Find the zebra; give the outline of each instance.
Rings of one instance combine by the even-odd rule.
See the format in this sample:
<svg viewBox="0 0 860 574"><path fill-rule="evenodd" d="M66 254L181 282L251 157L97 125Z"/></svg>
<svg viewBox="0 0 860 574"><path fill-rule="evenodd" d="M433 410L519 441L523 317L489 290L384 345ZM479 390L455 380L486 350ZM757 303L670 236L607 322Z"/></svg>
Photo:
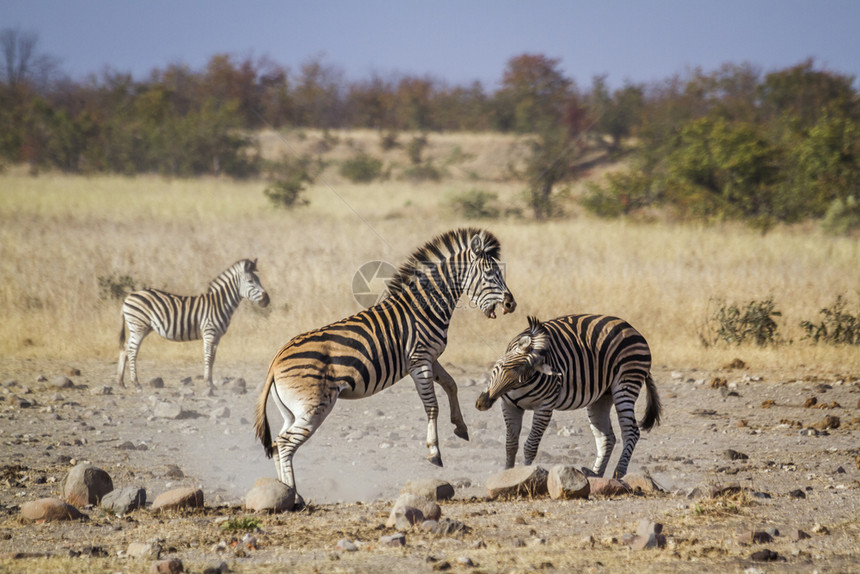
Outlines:
<svg viewBox="0 0 860 574"><path fill-rule="evenodd" d="M243 297L265 308L269 303L269 296L257 276L256 260L244 259L236 262L212 280L206 293L195 296L182 296L155 289L145 289L133 292L126 297L122 306L123 323L120 333L120 350L118 370L118 383L125 388L123 380L126 362L128 362L130 377L136 387L140 389L136 365L137 354L143 339L153 330L166 339L173 341L187 341L204 339L204 378L208 386L207 394L213 393L212 367L220 338L227 332L232 315ZM126 341L126 328L129 336Z"/></svg>
<svg viewBox="0 0 860 574"><path fill-rule="evenodd" d="M524 446L525 465L530 465L534 461L540 441L554 410L572 410L586 407L590 424L597 446L597 457L591 471L598 476L604 476L616 440L610 419L611 406L615 405L623 440L623 450L614 472L616 479L624 476L641 430L649 431L661 421L662 407L654 381L650 373L651 355L646 339L627 322L615 317L591 314L563 316L543 323L534 316L528 317L529 327L510 342L505 353L494 365L487 388L477 397L476 408L482 411L489 409L499 397L503 397L502 410L506 428L506 468L514 467L524 410L533 410L532 427ZM637 424L634 412L635 402L643 384L647 390L647 404L644 418Z"/></svg>
<svg viewBox="0 0 860 574"><path fill-rule="evenodd" d="M337 399L361 399L384 390L409 374L413 380L424 407L428 422L426 442L429 452L427 459L434 465L443 466L438 444L437 425L438 406L433 384L437 383L447 395L455 436L468 440L468 431L459 406L456 383L437 360L447 346L447 335L451 316L463 292L489 318L496 318L495 307L501 303L504 313L514 312L516 303L505 282L499 262L500 242L488 231L468 228L450 231L435 238L414 252L387 284L388 294L380 302L338 322L297 336L281 348L271 361L265 383L257 400L255 429L268 457L274 458L279 480L295 490L292 461L295 451L310 438L332 410ZM267 399L271 395L285 422L273 444L266 411Z"/></svg>

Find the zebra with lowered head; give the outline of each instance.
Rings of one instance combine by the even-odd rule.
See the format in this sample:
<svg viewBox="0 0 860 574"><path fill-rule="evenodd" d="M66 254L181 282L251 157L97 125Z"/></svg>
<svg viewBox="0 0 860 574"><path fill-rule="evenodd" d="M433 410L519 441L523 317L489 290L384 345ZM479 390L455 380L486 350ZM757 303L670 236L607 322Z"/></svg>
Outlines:
<svg viewBox="0 0 860 574"><path fill-rule="evenodd" d="M514 466L524 410L534 410L531 430L524 446L525 464L530 465L534 460L542 437L554 410L572 410L586 407L591 428L596 441L597 455L592 471L601 477L605 473L616 440L610 419L611 407L615 406L623 441L623 449L613 477L624 477L641 429L648 431L660 423L662 409L656 386L650 373L651 357L649 347L643 336L627 322L615 317L599 315L570 315L543 322L529 316L529 327L510 342L505 353L494 365L487 389L477 398L476 407L483 411L489 409L499 397L503 398L502 410L506 428L506 469ZM637 424L634 411L635 403L643 383L647 390L647 403L644 418Z"/></svg>
<svg viewBox="0 0 860 574"><path fill-rule="evenodd" d="M213 388L212 377L212 367L219 341L226 332L233 314L243 297L263 307L269 305L269 296L257 277L256 260L243 259L235 263L212 280L206 293L194 296L182 296L155 289L145 289L134 292L127 296L122 306L123 324L120 335L120 352L118 370L118 383L124 387L123 379L126 363L128 363L130 379L140 389L136 364L137 355L143 339L153 330L164 338L173 341L187 341L204 339L204 378L211 396Z"/></svg>
<svg viewBox="0 0 860 574"><path fill-rule="evenodd" d="M500 245L496 237L484 230L460 229L438 236L416 251L388 283L388 295L381 302L340 321L293 338L273 357L256 408L256 433L269 457L274 458L279 480L295 489L292 461L295 452L325 420L338 399L360 399L385 390L409 373L423 402L428 422L426 444L429 450L428 461L442 467L437 434L438 405L433 385L438 384L447 395L455 435L468 441L468 431L458 403L456 383L437 360L446 347L450 319L460 297L464 294L489 318L496 318L495 307L501 303L504 313L514 312L516 303L505 282L499 263ZM270 395L285 421L273 442L266 411L267 400Z"/></svg>

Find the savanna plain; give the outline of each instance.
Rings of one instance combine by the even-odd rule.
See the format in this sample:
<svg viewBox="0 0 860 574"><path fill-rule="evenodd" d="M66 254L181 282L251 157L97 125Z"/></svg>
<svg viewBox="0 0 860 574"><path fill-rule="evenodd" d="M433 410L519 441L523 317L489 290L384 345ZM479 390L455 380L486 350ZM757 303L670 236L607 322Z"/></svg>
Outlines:
<svg viewBox="0 0 860 574"><path fill-rule="evenodd" d="M773 229L764 234L736 224L687 225L657 212L619 220L599 220L578 209L579 183L559 194L564 215L541 223L530 218L522 198L523 184L504 175L522 149L516 139L480 134L431 136L426 153L448 169L442 181L414 183L398 178L399 152L384 158L393 176L370 184L352 184L330 168L306 189L307 206L276 210L263 193L265 183L212 178L181 180L150 177L31 175L13 165L0 174L0 476L0 572L149 572L153 560L128 556L130 543L156 541L164 558L180 558L186 571L279 572L467 571L860 572L860 354L856 347L817 344L805 339L801 321L815 319L839 294L856 303L860 281L860 245L857 238L824 235L814 224ZM455 438L442 394L439 430L444 469L426 463L424 409L409 379L365 401L342 401L295 458L298 487L308 504L299 512L250 516L241 500L257 478L275 476L275 469L253 437L253 405L272 356L293 336L357 312L355 273L367 262L384 261L396 266L433 236L464 225L489 229L500 239L507 283L519 303L516 312L490 321L464 301L454 315L442 363L457 381L471 441ZM600 313L624 317L646 337L652 349L655 380L665 409L662 424L640 438L629 472L649 474L665 491L563 502L542 496L490 501L483 483L504 465L504 424L498 407L481 413L473 405L491 365L533 314L543 319L571 313ZM254 258L272 302L265 310L243 301L219 347L214 366L216 396L206 396L202 378L202 342L170 343L150 334L138 358L143 391L115 384L122 304L109 287L130 283L190 295L204 292L210 279L241 258ZM150 498L177 485L202 488L205 507L159 514L146 507L119 518L95 506L82 508L87 520L30 524L19 518L22 503L61 494L64 478L75 462L88 461L110 473L115 486L140 485ZM442 516L461 521L467 531L443 537L413 527L400 548L380 544L391 505L407 481L440 477L456 486L453 500L441 502ZM778 309L779 343L766 346L728 344L714 336L713 317L718 304L772 299ZM596 452L584 411L556 412L535 463L590 466ZM496 194L505 216L471 221L452 207L451 198L475 188ZM663 524L666 547L635 551L624 542L643 518ZM324 135L311 132L296 135L260 134L263 152L274 155L310 146ZM379 140L372 132L343 132L328 160ZM179 404L186 417L155 417L157 403ZM745 543L744 533L770 530L771 541ZM376 277L365 288L381 293L385 278ZM354 553L336 547L345 538L358 543ZM757 561L751 555L767 548L773 561ZM610 165L594 169L587 177L598 180ZM59 376L68 376L73 386L56 388ZM247 382L247 393L236 392L239 378ZM163 388L148 382L161 376Z"/></svg>

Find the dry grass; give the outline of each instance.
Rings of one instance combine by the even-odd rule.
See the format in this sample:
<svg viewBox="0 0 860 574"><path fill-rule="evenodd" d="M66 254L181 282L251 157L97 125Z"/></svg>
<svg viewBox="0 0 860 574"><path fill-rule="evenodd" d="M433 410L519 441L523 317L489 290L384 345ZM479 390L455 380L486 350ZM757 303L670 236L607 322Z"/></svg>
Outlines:
<svg viewBox="0 0 860 574"><path fill-rule="evenodd" d="M0 354L7 357L116 359L120 326L120 301L99 298L98 277L129 275L138 283L186 294L202 292L210 279L240 257L259 257L262 279L274 302L266 312L244 302L219 349L219 358L267 362L280 346L297 333L338 319L360 309L350 293L353 274L361 264L375 259L399 264L411 251L437 233L473 222L460 219L447 208L446 196L476 187L497 193L503 203L521 206L521 184L459 177L436 184L410 184L395 180L369 185L348 184L327 175L307 192L312 205L291 211L272 209L262 193L263 183L211 179L167 180L154 177L70 177L50 174L35 178L10 172L0 176L0 310ZM778 229L764 236L735 224L710 227L598 220L580 215L571 204L568 218L540 225L526 218L479 222L500 237L509 285L520 303L516 314L490 322L472 309L456 312L444 361L475 365L491 365L508 340L525 326L528 313L547 318L574 312L617 314L631 321L650 341L657 366L709 368L722 365L738 356L754 367L813 367L828 370L860 372L860 355L853 348L816 346L801 342L800 320L818 318L818 311L841 293L854 300L860 279L860 248L856 239L828 237L811 228ZM738 303L772 296L781 312L780 333L794 344L767 349L721 346L704 348L699 335L711 311L709 303L714 296ZM142 349L143 377L152 361L201 357L203 345L166 343L151 337ZM498 167L508 160L478 155L481 147L503 146L504 140L477 135L434 144L432 153L445 154L442 145L459 146L475 164L486 162ZM348 137L378 147L377 133L338 135L341 147Z"/></svg>

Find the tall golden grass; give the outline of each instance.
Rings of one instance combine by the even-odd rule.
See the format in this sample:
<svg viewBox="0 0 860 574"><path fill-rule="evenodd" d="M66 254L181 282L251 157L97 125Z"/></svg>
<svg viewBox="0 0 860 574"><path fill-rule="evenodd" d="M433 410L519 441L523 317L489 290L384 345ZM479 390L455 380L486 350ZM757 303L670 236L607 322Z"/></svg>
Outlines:
<svg viewBox="0 0 860 574"><path fill-rule="evenodd" d="M358 186L331 178L309 188L310 205L289 211L273 209L262 192L264 183L213 179L169 180L156 177L78 177L50 174L33 178L13 171L0 175L0 354L5 357L113 360L117 356L121 301L100 297L99 278L128 275L138 283L184 294L203 293L209 280L240 257L259 258L260 278L271 294L273 304L266 311L244 301L220 346L216 363L229 360L269 361L280 346L296 334L352 314L360 308L351 291L353 274L364 262L382 260L398 265L416 248L435 235L456 227L473 224L491 229L501 241L508 283L520 304L516 314L491 321L465 304L455 313L443 362L473 366L489 366L533 313L544 319L579 311L612 314L627 318L651 343L655 365L673 368L715 368L738 356L755 367L813 368L831 371L860 371L860 354L855 347L835 347L802 342L801 319L819 319L818 311L843 293L855 302L860 281L860 248L856 239L825 236L813 227L776 229L764 235L736 224L709 226L600 220L580 214L571 206L569 217L541 224L526 218L476 222L464 220L447 207L447 196L475 187L497 193L503 203L520 203L521 184L460 178L439 183L409 184L397 180ZM738 303L772 296L782 314L778 321L782 337L793 343L771 347L702 345L701 337L716 298ZM141 350L144 376L157 361L201 358L201 343L166 343L151 335Z"/></svg>

